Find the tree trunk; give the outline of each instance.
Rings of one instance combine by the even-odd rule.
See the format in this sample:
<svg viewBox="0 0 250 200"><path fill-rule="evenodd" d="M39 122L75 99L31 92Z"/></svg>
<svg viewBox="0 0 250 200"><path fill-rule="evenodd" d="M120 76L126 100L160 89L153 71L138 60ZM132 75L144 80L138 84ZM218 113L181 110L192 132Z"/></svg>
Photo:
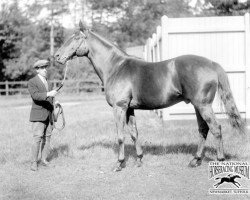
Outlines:
<svg viewBox="0 0 250 200"><path fill-rule="evenodd" d="M50 37L50 63L51 67L53 67L54 49L54 22L53 24L54 20L54 13L53 4L53 0L51 0L51 22Z"/></svg>

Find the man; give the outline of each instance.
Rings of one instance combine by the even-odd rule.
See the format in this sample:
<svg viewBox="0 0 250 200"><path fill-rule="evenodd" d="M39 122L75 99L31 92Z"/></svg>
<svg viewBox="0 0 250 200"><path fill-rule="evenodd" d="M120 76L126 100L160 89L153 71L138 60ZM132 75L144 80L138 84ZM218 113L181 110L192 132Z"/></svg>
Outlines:
<svg viewBox="0 0 250 200"><path fill-rule="evenodd" d="M49 164L46 159L50 150L50 141L51 135L53 128L53 119L52 115L53 109L53 100L57 93L57 90L52 90L52 86L47 82L47 68L49 65L49 61L45 60L38 60L33 66L37 73L36 76L29 80L28 85L28 89L32 99L32 106L30 114L30 121L32 122L33 142L31 153L31 165L30 169L33 171L38 171L38 156L41 147L41 164L45 166Z"/></svg>

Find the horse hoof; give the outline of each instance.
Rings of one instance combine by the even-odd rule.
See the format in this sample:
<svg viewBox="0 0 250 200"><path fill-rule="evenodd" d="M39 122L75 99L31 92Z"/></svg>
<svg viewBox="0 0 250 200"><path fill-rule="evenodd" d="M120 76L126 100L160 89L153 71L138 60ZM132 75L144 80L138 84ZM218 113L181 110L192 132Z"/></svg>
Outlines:
<svg viewBox="0 0 250 200"><path fill-rule="evenodd" d="M116 172L118 172L122 170L123 167L124 169L126 165L124 160L120 161L118 161L113 171Z"/></svg>
<svg viewBox="0 0 250 200"><path fill-rule="evenodd" d="M143 154L139 154L141 155L137 155L136 164L137 167L141 167L142 166L142 162Z"/></svg>
<svg viewBox="0 0 250 200"><path fill-rule="evenodd" d="M194 158L191 162L190 160L189 167L191 167L192 168L200 166L202 162L202 159Z"/></svg>
<svg viewBox="0 0 250 200"><path fill-rule="evenodd" d="M137 167L141 167L142 165L142 161L136 161L136 165Z"/></svg>
<svg viewBox="0 0 250 200"><path fill-rule="evenodd" d="M120 166L116 166L118 167L115 167L113 171L116 172L118 172L122 170L122 167Z"/></svg>

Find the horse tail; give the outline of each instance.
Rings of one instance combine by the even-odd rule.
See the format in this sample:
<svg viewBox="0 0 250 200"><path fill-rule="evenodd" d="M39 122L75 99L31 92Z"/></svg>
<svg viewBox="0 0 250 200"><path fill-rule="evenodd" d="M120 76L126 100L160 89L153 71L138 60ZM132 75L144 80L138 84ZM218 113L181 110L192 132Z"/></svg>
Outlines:
<svg viewBox="0 0 250 200"><path fill-rule="evenodd" d="M219 96L223 103L225 108L226 114L228 115L231 126L239 132L243 134L245 133L245 125L244 121L243 121L235 103L235 101L231 91L230 86L227 75L223 68L219 65L216 62L217 67L218 77L218 92Z"/></svg>

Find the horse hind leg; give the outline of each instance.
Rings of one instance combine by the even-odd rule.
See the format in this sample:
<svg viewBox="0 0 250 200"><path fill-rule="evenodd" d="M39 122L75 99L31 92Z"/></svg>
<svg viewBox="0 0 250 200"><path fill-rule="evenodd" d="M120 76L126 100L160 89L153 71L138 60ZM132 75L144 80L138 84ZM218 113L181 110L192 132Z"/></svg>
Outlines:
<svg viewBox="0 0 250 200"><path fill-rule="evenodd" d="M222 138L221 127L217 122L217 120L213 111L211 105L205 105L207 106L203 106L197 107L197 108L199 112L202 117L206 122L209 128L209 129L215 138L216 143L217 157L218 160L221 161L225 160L224 156L223 143Z"/></svg>
<svg viewBox="0 0 250 200"><path fill-rule="evenodd" d="M128 123L127 121L128 126L128 130L134 143L136 149L137 157L137 165L139 168L142 164L142 162L141 160L143 156L143 153L140 141L138 139L138 132L136 124L136 121L134 113L134 109L129 108L127 112L127 117Z"/></svg>
<svg viewBox="0 0 250 200"><path fill-rule="evenodd" d="M205 143L209 129L209 128L206 122L202 117L199 112L199 110L195 108L196 115L197 119L199 135L200 136L199 140L198 147L196 154L194 158L189 164L190 167L196 167L200 165L201 165L202 159L202 154L204 149Z"/></svg>
<svg viewBox="0 0 250 200"><path fill-rule="evenodd" d="M224 181L222 182L220 182L214 185L217 189L218 187L218 186L222 184Z"/></svg>
<svg viewBox="0 0 250 200"><path fill-rule="evenodd" d="M213 186L217 188L220 184L220 182L216 184Z"/></svg>

